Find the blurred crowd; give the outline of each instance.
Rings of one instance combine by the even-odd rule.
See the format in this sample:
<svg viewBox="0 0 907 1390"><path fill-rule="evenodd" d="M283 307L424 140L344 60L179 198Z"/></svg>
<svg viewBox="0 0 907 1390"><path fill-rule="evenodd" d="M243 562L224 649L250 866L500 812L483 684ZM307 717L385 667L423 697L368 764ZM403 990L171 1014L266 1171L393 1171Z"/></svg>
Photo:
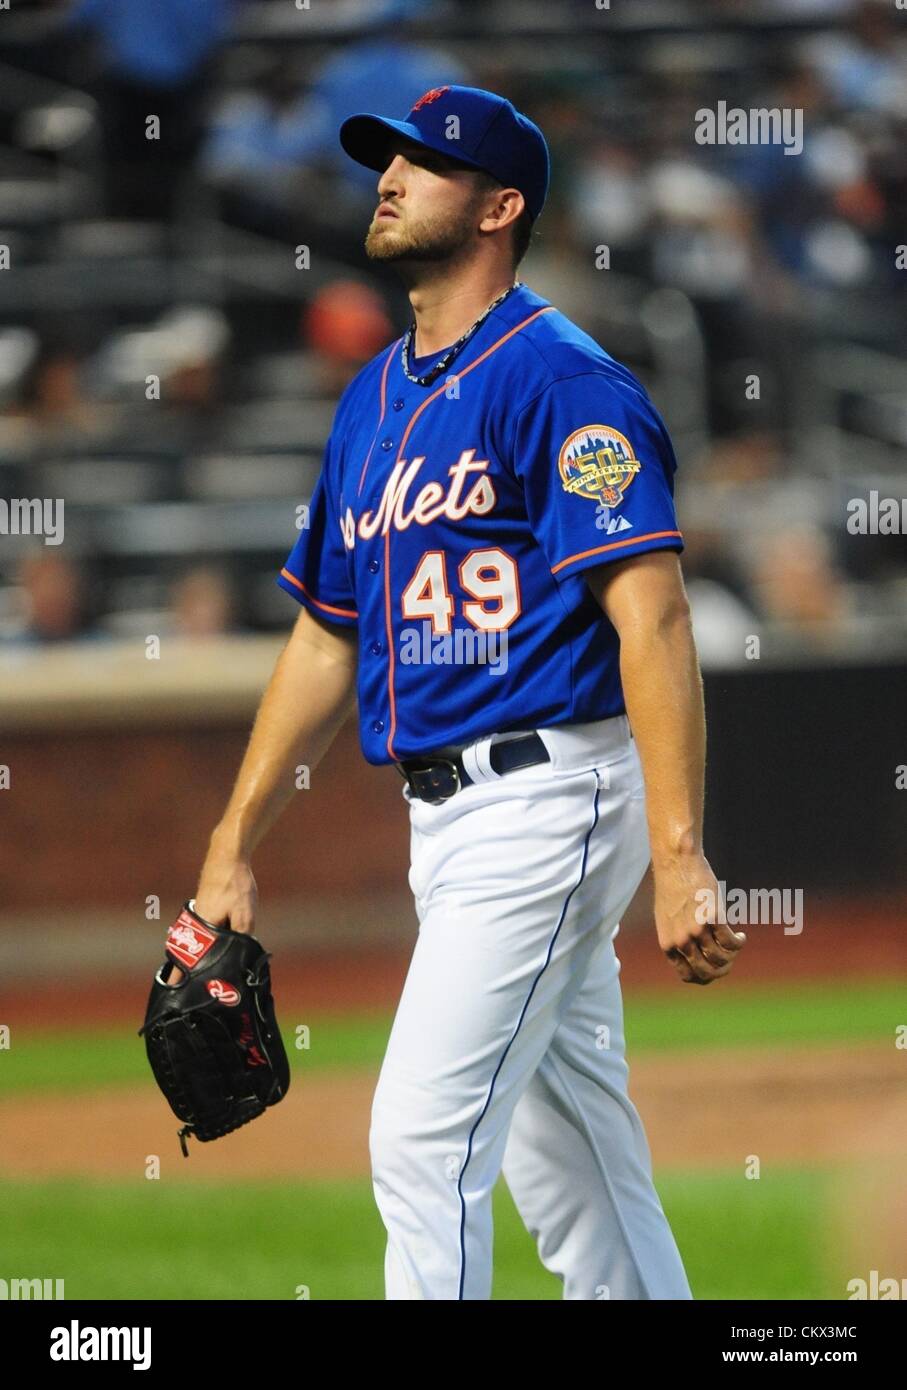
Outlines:
<svg viewBox="0 0 907 1390"><path fill-rule="evenodd" d="M889 633L907 648L907 537L853 537L845 526L847 498L880 486L907 496L907 351L902 241L907 240L907 14L889 0L690 3L680 26L670 4L645 6L649 27L638 29L584 3L521 7L453 0L366 0L307 7L241 0L84 0L39 5L0 55L18 96L0 109L0 227L9 226L12 250L46 288L38 305L0 299L0 467L5 487L54 482L73 514L108 521L76 528L78 546L18 548L0 563L0 640L18 644L111 637L151 620L192 637L286 623L279 606L248 601L292 543L292 508L312 483L338 391L410 318L394 277L365 265L362 243L376 200L376 176L343 155L336 134L343 117L361 110L402 117L425 89L449 81L489 87L510 97L544 128L553 159L552 191L519 274L642 376L666 417L680 460L677 488L688 582L704 664L745 660L747 639L772 629L793 653L871 653ZM286 544L266 530L240 561L228 542L199 554L169 542L179 506L221 508L264 497L285 510ZM776 143L698 144L697 112L720 104L802 112L802 153ZM103 547L116 507L144 506L170 535ZM15 207L45 168L74 201L17 221ZM268 278L302 243L311 247L312 274ZM94 302L83 304L73 283L84 271Z"/></svg>

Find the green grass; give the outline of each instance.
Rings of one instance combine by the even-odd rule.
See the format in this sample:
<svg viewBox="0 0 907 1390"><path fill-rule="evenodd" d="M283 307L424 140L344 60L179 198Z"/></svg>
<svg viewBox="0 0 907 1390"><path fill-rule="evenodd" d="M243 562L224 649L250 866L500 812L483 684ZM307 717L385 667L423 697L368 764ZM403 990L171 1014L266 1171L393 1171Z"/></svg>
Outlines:
<svg viewBox="0 0 907 1390"><path fill-rule="evenodd" d="M9 1051L0 1051L0 1097L18 1092L92 1089L96 1087L146 1081L150 1075L143 1039L137 1036L135 1028L106 1026L92 1031L28 1032L24 1029L13 1032ZM295 1030L282 1029L294 1072L298 1075L329 1069L372 1069L377 1074L390 1031L391 1015L384 1012L334 1015L308 1020L308 1047L297 1050Z"/></svg>
<svg viewBox="0 0 907 1390"><path fill-rule="evenodd" d="M699 1299L842 1299L846 1282L828 1233L828 1218L834 1199L831 1188L833 1168L779 1168L750 1181L739 1171L727 1171L665 1174L657 1183L662 1203L678 1243L694 1296Z"/></svg>
<svg viewBox="0 0 907 1390"><path fill-rule="evenodd" d="M885 980L855 984L837 983L732 990L719 985L710 990L644 991L630 993L625 1003L629 1058L647 1050L758 1045L763 1048L802 1043L869 1041L875 1039L891 1042L897 1024L907 1023L907 987ZM143 1042L130 1027L108 1028L86 1032L34 1033L15 1029L9 1050L0 1050L0 1096L21 1092L89 1089L96 1086L147 1082L148 1072ZM308 1018L310 1048L297 1051L292 1030L284 1032L294 1071L300 1078L310 1071L352 1067L370 1069L377 1073L390 1029L391 1015L383 1011Z"/></svg>
<svg viewBox="0 0 907 1390"><path fill-rule="evenodd" d="M384 1234L368 1180L340 1183L205 1184L139 1180L128 1182L12 1182L0 1184L0 1268L4 1277L64 1278L66 1299L294 1299L298 1285L306 1285L313 1300L381 1300ZM827 1174L790 1169L751 1182L728 1172L670 1174L657 1183L697 1298L783 1299L842 1298L843 1285L826 1247ZM495 1298L505 1300L560 1299L561 1284L543 1269L503 1183L495 1192Z"/></svg>
<svg viewBox="0 0 907 1390"><path fill-rule="evenodd" d="M877 981L816 983L735 989L720 982L708 989L692 988L663 992L650 990L630 994L626 1000L625 1017L628 1052L664 1048L673 1050L721 1045L767 1048L792 1044L866 1042L876 1040L893 1046L896 1027L907 1023L907 986L888 977Z"/></svg>

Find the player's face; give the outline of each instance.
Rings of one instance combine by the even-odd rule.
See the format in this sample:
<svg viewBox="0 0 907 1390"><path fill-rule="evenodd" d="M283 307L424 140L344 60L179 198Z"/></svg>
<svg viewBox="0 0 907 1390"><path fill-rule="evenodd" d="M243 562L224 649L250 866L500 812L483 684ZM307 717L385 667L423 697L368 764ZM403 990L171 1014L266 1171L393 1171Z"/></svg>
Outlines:
<svg viewBox="0 0 907 1390"><path fill-rule="evenodd" d="M472 171L457 165L443 155L402 140L395 140L388 146L388 163L377 185L381 204L394 210L395 218L376 211L366 236L365 249L369 259L391 262L407 261L416 262L442 261L451 258L474 238L481 217L477 209L482 195L476 188Z"/></svg>

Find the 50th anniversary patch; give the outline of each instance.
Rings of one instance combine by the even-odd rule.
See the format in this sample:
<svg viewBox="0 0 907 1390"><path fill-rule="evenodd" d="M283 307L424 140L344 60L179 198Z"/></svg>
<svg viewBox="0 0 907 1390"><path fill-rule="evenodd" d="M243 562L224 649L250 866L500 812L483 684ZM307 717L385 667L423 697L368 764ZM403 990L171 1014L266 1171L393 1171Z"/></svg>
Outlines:
<svg viewBox="0 0 907 1390"><path fill-rule="evenodd" d="M566 439L559 453L558 466L563 488L566 492L595 501L613 509L621 503L623 494L642 467L629 440L621 433L609 426L594 424L575 431Z"/></svg>

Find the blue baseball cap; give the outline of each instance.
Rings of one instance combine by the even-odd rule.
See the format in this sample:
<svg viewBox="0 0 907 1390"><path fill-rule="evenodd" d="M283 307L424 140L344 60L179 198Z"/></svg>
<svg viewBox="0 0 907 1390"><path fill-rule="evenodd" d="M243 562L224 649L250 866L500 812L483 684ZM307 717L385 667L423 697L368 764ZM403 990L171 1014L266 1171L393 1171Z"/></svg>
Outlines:
<svg viewBox="0 0 907 1390"><path fill-rule="evenodd" d="M490 91L459 85L432 87L418 99L403 122L372 114L359 114L348 117L340 126L339 137L344 151L360 164L382 172L387 166L386 146L393 132L469 167L486 171L506 187L515 187L522 193L533 222L540 213L547 195L550 176L550 162L547 144L539 127L504 98Z"/></svg>

